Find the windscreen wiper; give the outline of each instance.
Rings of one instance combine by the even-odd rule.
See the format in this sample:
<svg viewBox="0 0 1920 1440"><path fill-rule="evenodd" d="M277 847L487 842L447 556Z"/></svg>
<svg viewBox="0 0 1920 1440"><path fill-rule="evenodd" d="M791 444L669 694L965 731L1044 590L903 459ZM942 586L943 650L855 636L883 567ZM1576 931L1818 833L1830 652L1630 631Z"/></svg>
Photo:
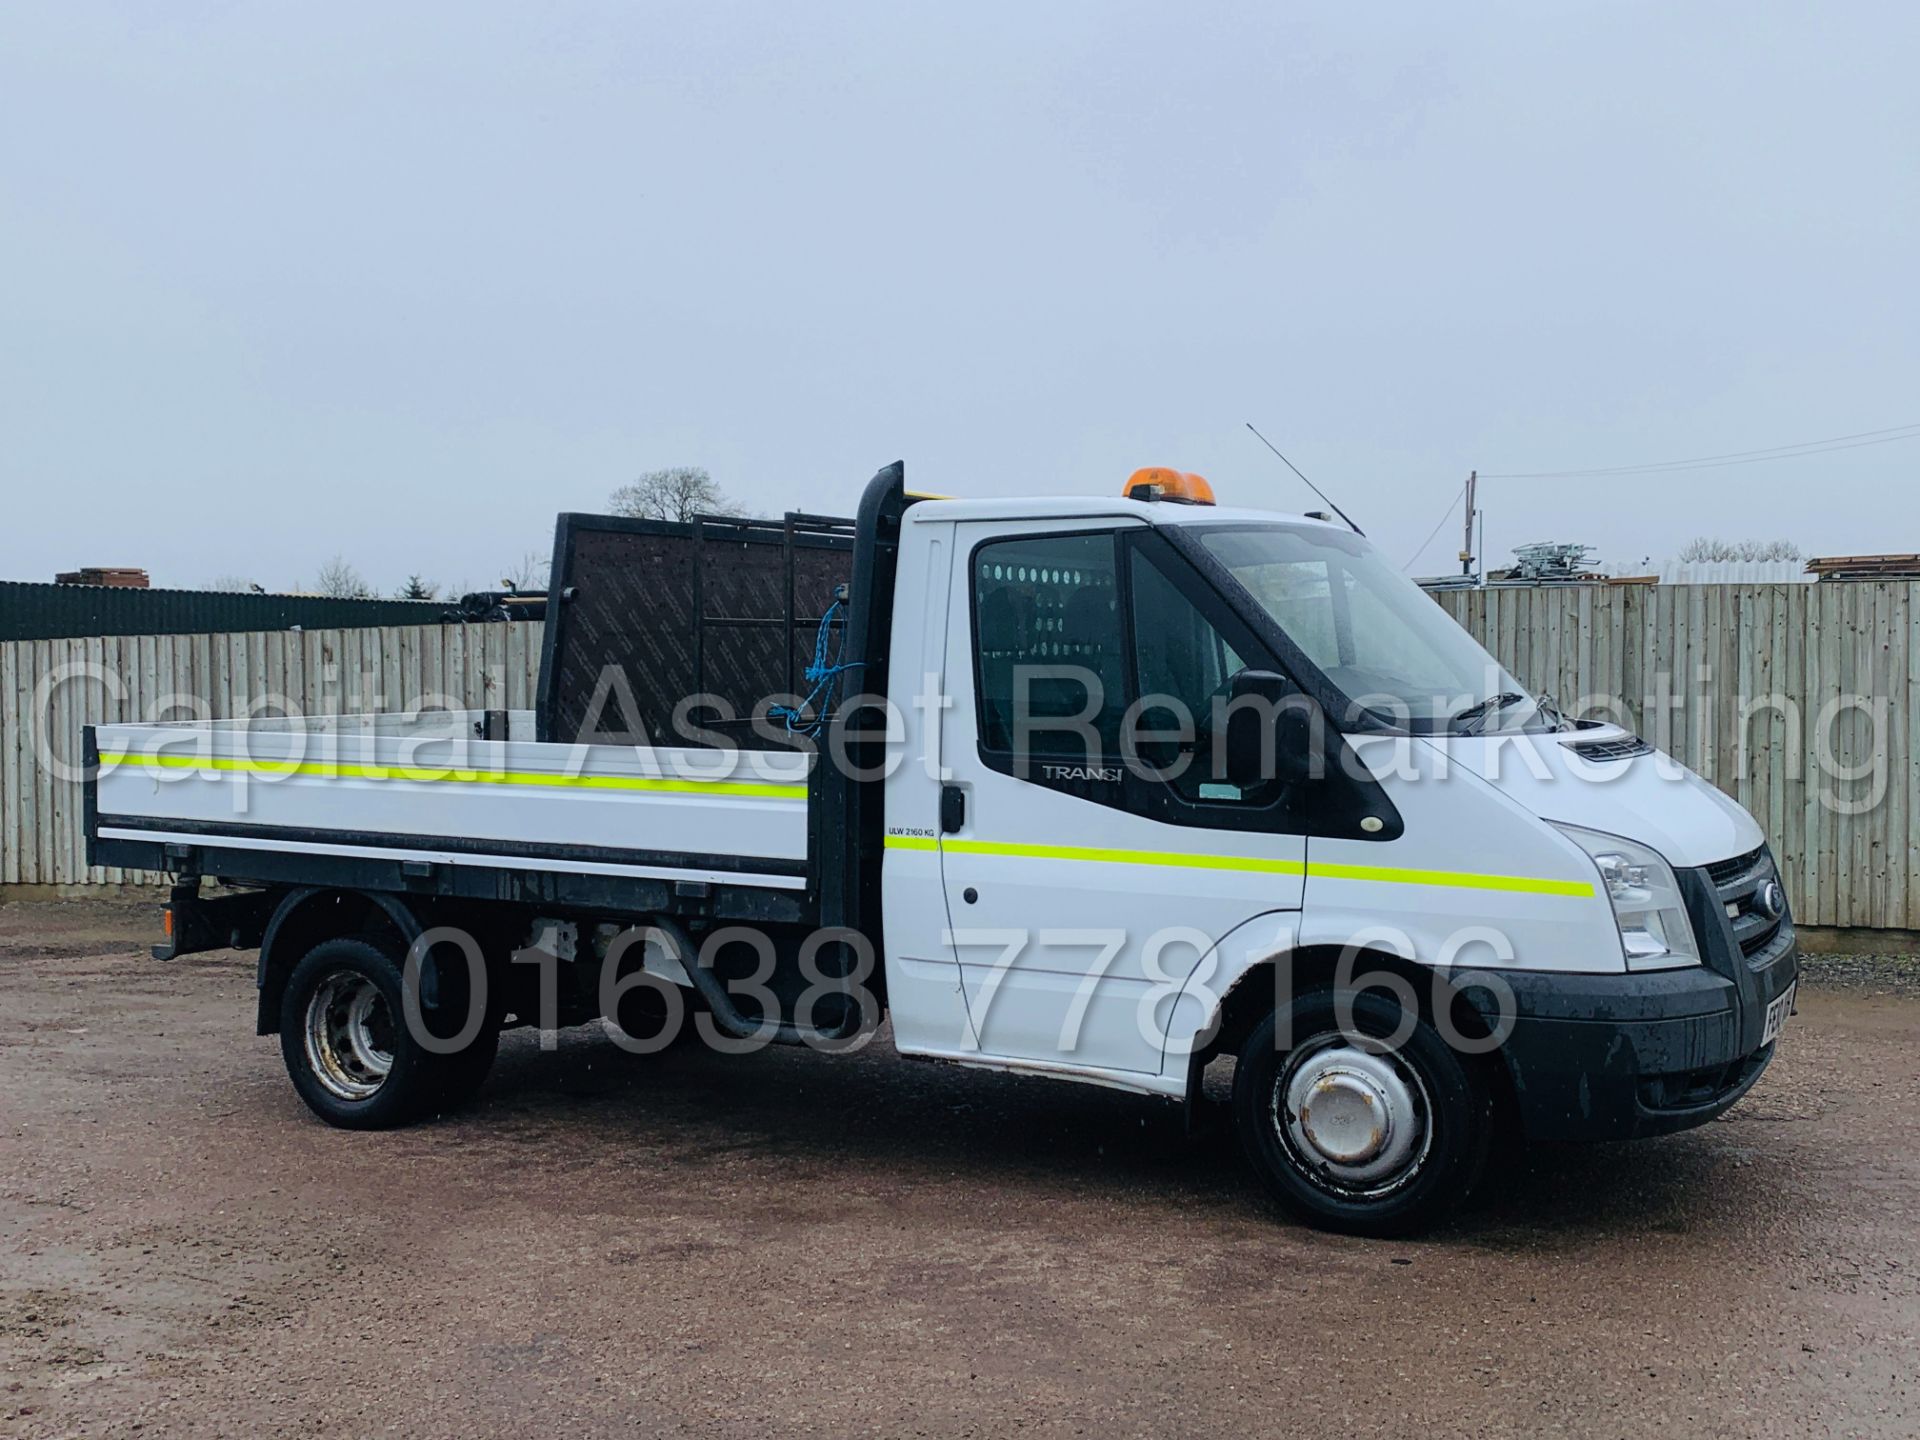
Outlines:
<svg viewBox="0 0 1920 1440"><path fill-rule="evenodd" d="M1567 731L1577 728L1574 720L1561 709L1553 695L1544 692L1534 697L1535 704L1542 714L1548 718L1556 731Z"/></svg>
<svg viewBox="0 0 1920 1440"><path fill-rule="evenodd" d="M1524 701L1529 697L1519 692L1501 692L1463 708L1448 717L1450 728L1455 734L1476 734L1494 714L1510 705Z"/></svg>

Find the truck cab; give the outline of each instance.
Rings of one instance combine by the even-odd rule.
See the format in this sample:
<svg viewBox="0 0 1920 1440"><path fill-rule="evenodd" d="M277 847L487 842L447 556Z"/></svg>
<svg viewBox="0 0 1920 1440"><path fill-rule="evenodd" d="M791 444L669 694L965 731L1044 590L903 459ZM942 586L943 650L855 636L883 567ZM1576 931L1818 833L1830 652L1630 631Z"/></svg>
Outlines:
<svg viewBox="0 0 1920 1440"><path fill-rule="evenodd" d="M1280 1016L1271 1084L1237 1087L1250 1149L1272 1136L1285 1199L1327 1220L1386 1210L1439 1155L1448 1095L1469 1094L1543 1138L1630 1138L1696 1125L1730 1107L1764 1070L1796 977L1792 926L1763 835L1751 817L1715 789L1616 725L1568 722L1523 687L1357 533L1320 519L1156 500L937 501L909 507L900 526L900 571L889 672L909 758L886 779L885 924L895 1042L910 1052L1052 1073L1185 1098L1211 1057L1240 1054L1253 1031ZM1367 1013L1386 1010L1442 1037L1451 1060L1424 1070L1420 1046L1367 1046ZM1295 749L1241 769L1229 732L1238 706L1293 710L1299 723L1263 723L1259 739ZM1296 1033L1330 1015L1329 990L1374 998L1325 1034Z"/></svg>
<svg viewBox="0 0 1920 1440"><path fill-rule="evenodd" d="M301 1093L334 1124L392 1123L419 1103L371 1109L391 1077L417 1074L422 1095L479 1083L484 1061L401 1063L424 1044L400 1020L458 1002L482 1017L472 1043L487 1051L501 1025L551 1022L507 960L538 943L572 966L613 965L610 934L641 934L636 969L721 1032L835 1048L889 1016L901 1055L1111 1086L1200 1107L1210 1063L1232 1059L1232 1118L1248 1157L1280 1202L1316 1224L1370 1234L1430 1225L1474 1187L1497 1130L1565 1140L1653 1136L1713 1119L1756 1083L1794 1000L1795 932L1763 833L1739 806L1620 726L1565 718L1523 686L1352 529L1314 517L1218 507L1197 477L1146 471L1117 496L963 501L910 495L897 465L877 475L845 533L821 531L820 563L844 554L846 604L822 615L811 693L756 710L752 739L705 730L707 750L555 736L552 717L452 717L447 766L398 763L373 724L366 763L305 773L270 743L271 820L222 825L218 800L162 785L167 727L103 727L91 826L103 862L178 871L171 933L261 945L261 1031L277 1031ZM574 586L560 563L549 602L548 667L566 665L568 606L618 605ZM748 985L708 941L743 926L762 935L770 969ZM420 941L435 921L479 937L463 970ZM331 935L314 898L326 897L363 951L309 963ZM359 1097L323 1083L334 1053L365 1056ZM223 752L194 774L217 791L254 761ZM230 879L239 896L202 897L208 875ZM820 969L821 935L850 957ZM409 834L377 808L405 802Z"/></svg>

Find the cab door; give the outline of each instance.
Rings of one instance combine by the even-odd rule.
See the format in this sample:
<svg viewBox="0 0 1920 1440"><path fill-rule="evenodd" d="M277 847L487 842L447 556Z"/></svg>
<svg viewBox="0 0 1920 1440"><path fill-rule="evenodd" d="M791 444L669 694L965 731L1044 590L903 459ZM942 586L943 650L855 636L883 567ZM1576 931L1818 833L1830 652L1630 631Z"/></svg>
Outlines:
<svg viewBox="0 0 1920 1440"><path fill-rule="evenodd" d="M1221 597L1151 527L1117 521L958 525L954 544L941 753L948 774L939 845L954 959L979 1053L1069 1068L1159 1073L1171 1000L1216 940L1256 914L1300 908L1306 845L1280 796L1241 793L1214 776L1201 738L1212 699L1243 666L1275 667ZM1193 719L1193 733L1181 738L1181 710Z"/></svg>

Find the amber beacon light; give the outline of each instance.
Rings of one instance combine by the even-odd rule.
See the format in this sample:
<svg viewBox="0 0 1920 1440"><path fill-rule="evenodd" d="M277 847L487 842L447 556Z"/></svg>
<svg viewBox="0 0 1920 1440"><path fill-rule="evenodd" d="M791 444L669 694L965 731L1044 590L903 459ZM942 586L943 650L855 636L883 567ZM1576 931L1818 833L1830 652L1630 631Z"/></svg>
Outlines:
<svg viewBox="0 0 1920 1440"><path fill-rule="evenodd" d="M1123 496L1132 499L1203 505L1214 505L1215 497L1210 483L1200 475L1178 471L1168 467L1145 467L1137 470L1130 476L1123 489Z"/></svg>

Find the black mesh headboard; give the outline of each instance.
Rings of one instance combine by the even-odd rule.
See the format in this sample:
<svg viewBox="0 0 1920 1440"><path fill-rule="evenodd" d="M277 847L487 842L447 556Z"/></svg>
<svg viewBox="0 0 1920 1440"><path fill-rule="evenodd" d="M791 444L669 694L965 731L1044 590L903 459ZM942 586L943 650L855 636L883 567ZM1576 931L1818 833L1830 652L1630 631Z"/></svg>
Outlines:
<svg viewBox="0 0 1920 1440"><path fill-rule="evenodd" d="M730 706L738 721L721 724L716 708L695 709L689 722L754 747L769 743L748 731L748 719L772 697L805 692L819 621L852 570L852 521L798 514L774 521L703 517L688 524L563 513L557 525L541 667L536 732L542 741L636 744L704 744L675 729L673 713L684 697L706 694Z"/></svg>

